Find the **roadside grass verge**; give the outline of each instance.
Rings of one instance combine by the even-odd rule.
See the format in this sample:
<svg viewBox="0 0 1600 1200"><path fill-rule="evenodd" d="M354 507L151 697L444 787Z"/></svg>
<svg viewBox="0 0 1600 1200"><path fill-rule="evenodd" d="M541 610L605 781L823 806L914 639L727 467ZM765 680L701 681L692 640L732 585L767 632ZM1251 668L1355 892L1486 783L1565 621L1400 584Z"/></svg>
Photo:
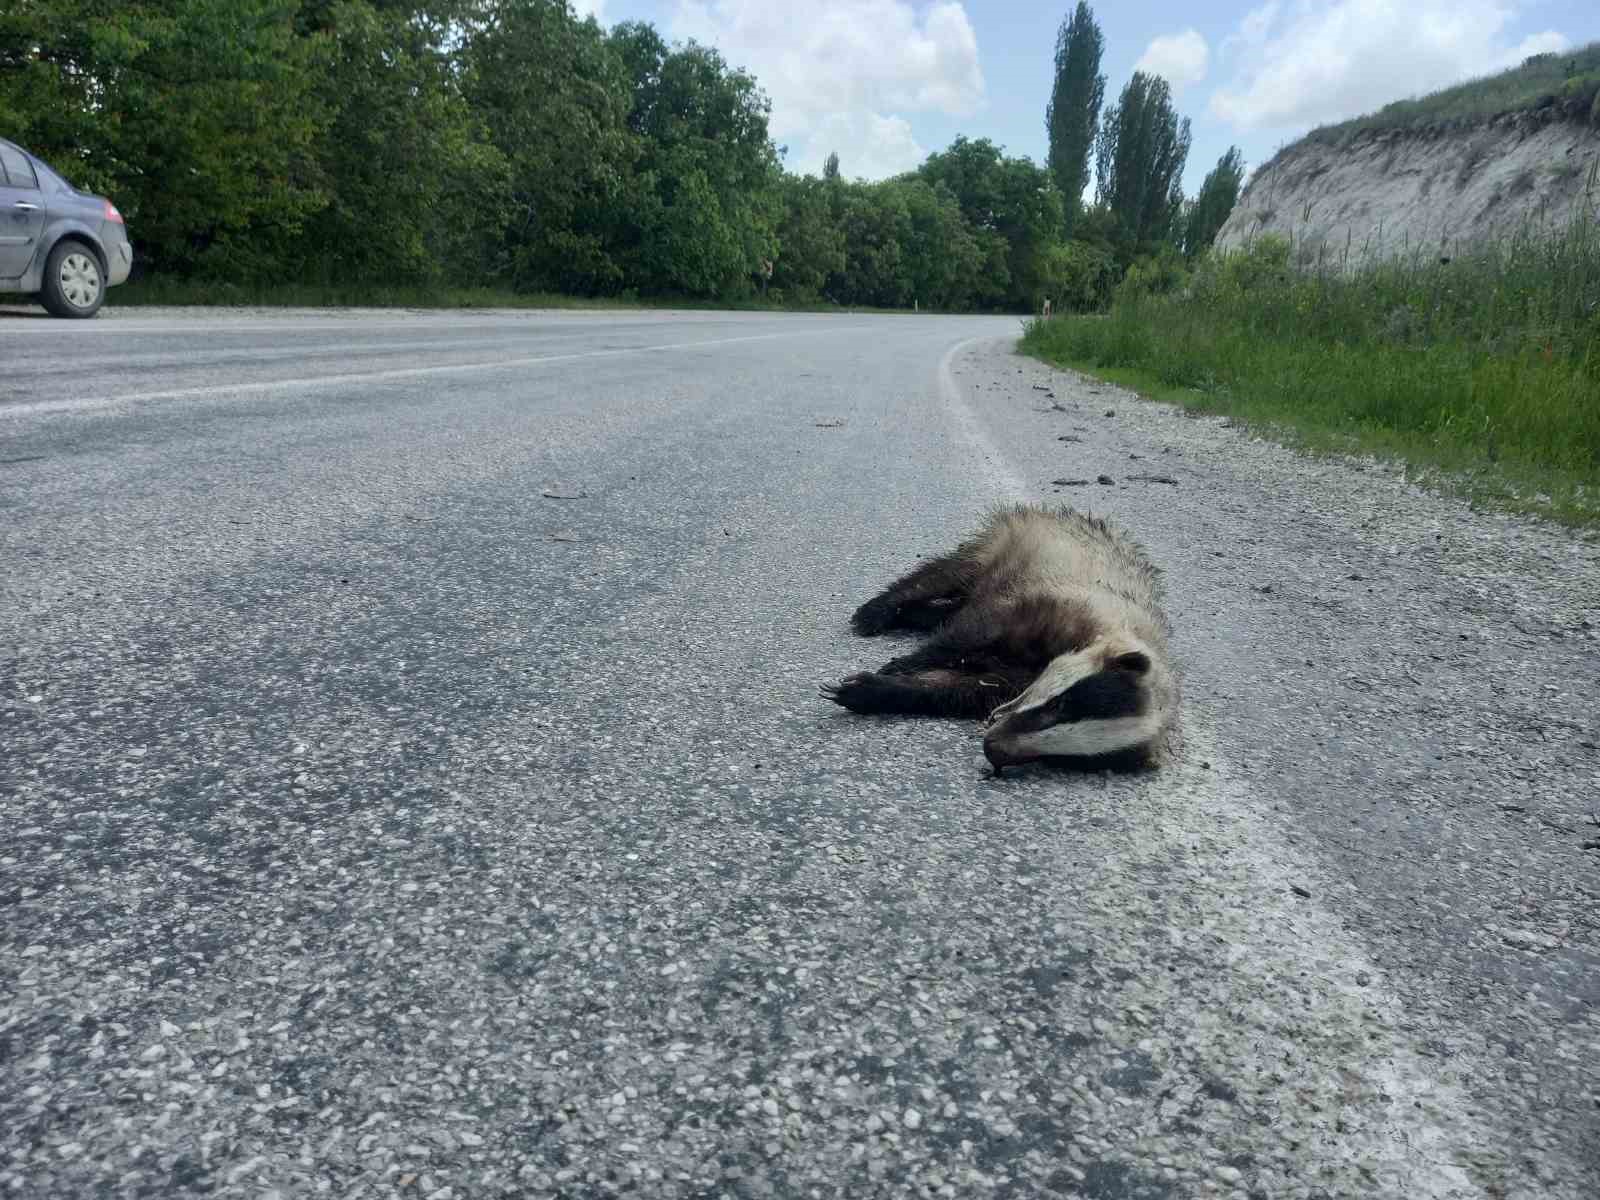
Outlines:
<svg viewBox="0 0 1600 1200"><path fill-rule="evenodd" d="M1163 296L1125 285L1106 316L1037 319L1027 324L1020 348L1048 362L1081 370L1195 411L1223 415L1310 452L1372 455L1406 464L1417 481L1485 505L1540 515L1575 528L1600 528L1600 233L1590 219L1554 239L1522 239L1451 260L1393 262L1363 273L1290 271L1288 244L1268 239L1243 252L1204 262L1184 290Z"/></svg>
<svg viewBox="0 0 1600 1200"><path fill-rule="evenodd" d="M147 277L108 290L107 307L173 306L240 307L629 310L656 309L711 311L765 311L891 314L910 314L912 310L841 306L827 301L793 302L755 297L744 300L721 301L696 298L627 296L596 298L576 297L553 293L522 293L507 289L407 286L359 283L343 284L288 283L265 285L244 285L223 281L187 280Z"/></svg>

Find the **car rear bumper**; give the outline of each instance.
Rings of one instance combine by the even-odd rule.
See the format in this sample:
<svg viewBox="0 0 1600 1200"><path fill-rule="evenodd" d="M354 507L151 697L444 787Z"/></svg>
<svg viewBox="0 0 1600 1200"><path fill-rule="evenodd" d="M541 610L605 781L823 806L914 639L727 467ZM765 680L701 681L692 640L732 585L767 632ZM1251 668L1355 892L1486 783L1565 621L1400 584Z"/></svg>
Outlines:
<svg viewBox="0 0 1600 1200"><path fill-rule="evenodd" d="M126 281L130 273L133 259L133 251L122 226L108 222L102 237L102 243L105 247L107 274L106 286L115 286Z"/></svg>

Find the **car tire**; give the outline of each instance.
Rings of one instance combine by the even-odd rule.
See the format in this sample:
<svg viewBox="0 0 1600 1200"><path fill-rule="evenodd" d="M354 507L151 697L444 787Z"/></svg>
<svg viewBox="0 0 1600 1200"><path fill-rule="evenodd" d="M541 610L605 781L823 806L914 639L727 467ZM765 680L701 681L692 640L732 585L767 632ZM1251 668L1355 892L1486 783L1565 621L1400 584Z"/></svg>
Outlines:
<svg viewBox="0 0 1600 1200"><path fill-rule="evenodd" d="M54 316L68 318L86 318L94 316L104 302L106 291L105 272L95 252L83 242L72 239L64 239L51 249L46 259L40 294L41 302Z"/></svg>

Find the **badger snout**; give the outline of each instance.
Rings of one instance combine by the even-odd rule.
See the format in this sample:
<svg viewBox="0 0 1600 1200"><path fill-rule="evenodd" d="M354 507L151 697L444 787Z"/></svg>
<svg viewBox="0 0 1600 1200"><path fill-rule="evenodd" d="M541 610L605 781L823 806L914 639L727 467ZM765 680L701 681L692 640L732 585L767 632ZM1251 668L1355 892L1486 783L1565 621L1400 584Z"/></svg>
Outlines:
<svg viewBox="0 0 1600 1200"><path fill-rule="evenodd" d="M1007 766L1029 761L1036 756L1020 750L1010 738L992 733L984 737L983 746L984 754L997 773Z"/></svg>

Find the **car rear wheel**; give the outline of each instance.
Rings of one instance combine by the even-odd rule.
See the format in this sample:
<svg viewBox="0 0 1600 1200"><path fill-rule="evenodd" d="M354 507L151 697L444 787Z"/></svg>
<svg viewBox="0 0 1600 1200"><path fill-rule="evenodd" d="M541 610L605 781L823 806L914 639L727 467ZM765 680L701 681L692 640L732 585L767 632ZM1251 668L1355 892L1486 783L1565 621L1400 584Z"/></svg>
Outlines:
<svg viewBox="0 0 1600 1200"><path fill-rule="evenodd" d="M56 245L47 257L40 296L45 307L57 317L84 318L93 316L102 305L106 291L104 273L94 252L80 241L65 240Z"/></svg>

